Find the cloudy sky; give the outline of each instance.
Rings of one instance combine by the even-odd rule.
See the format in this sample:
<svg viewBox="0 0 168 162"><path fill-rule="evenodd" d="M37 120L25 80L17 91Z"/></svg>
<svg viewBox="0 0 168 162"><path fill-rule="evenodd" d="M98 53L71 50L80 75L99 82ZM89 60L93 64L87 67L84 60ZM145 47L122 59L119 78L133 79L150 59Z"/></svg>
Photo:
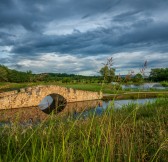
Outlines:
<svg viewBox="0 0 168 162"><path fill-rule="evenodd" d="M72 73L86 75L97 75L102 65L108 58L113 57L114 62L114 67L117 73L126 74L132 69L137 73L147 59L148 63L148 71L152 68L163 68L168 67L168 0L82 0L0 0L0 63L14 69L22 71L32 70L34 73L49 72Z"/></svg>

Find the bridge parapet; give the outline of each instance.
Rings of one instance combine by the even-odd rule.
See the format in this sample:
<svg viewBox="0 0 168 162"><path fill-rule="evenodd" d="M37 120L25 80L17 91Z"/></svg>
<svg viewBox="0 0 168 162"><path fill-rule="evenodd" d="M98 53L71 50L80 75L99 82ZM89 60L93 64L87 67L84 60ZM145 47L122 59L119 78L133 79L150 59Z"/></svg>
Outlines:
<svg viewBox="0 0 168 162"><path fill-rule="evenodd" d="M25 88L21 88L21 89L17 91L18 90L13 91L0 93L0 109L6 109L17 108L28 107L37 106L43 98L51 94L58 94L62 96L66 99L67 102L73 102L90 100L94 100L101 99L102 97L102 93L94 92L79 90L75 90L75 89L58 86L53 85L50 85L46 86L37 86Z"/></svg>

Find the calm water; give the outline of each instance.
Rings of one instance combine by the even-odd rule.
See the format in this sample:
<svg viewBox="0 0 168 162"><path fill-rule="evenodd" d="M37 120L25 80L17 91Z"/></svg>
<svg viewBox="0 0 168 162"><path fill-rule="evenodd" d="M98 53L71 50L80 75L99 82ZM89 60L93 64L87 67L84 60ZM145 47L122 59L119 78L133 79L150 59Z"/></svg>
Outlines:
<svg viewBox="0 0 168 162"><path fill-rule="evenodd" d="M96 115L101 115L109 106L114 108L116 109L120 109L125 105L133 104L137 104L142 105L146 103L154 103L156 100L156 98L151 98L153 99L144 99L130 100L132 99L122 100L108 101L104 101L101 103L103 104L96 107L93 109L91 109L84 111L82 116L86 116L86 117L91 114L94 113L98 114ZM74 114L77 116L80 114L78 113Z"/></svg>
<svg viewBox="0 0 168 162"><path fill-rule="evenodd" d="M111 102L114 102L114 107L117 108L122 108L123 105L127 105L132 103L137 104L142 104L142 105L149 102L152 103L156 101L156 98L151 98L153 99L135 99L137 100L133 99L135 100L131 99L120 100L110 101L103 101L103 103L102 108L105 109L106 109Z"/></svg>
<svg viewBox="0 0 168 162"><path fill-rule="evenodd" d="M155 102L156 99L142 99L132 100L129 99L125 100L118 100L112 101L112 103L109 101L96 100L94 101L88 101L82 102L68 103L62 111L57 114L60 115L71 115L75 117L76 117L83 112L82 116L85 117L86 117L90 114L95 112L97 115L101 115L107 108L110 105L108 104L112 104L115 109L121 109L123 105L127 105L132 103L139 104L144 104L148 102L153 103L151 102ZM20 123L30 124L39 122L45 119L48 115L48 114L43 111L38 107L31 107L27 108L15 109L5 110L1 110L0 113L0 126L4 126L2 125L7 124L13 123L16 119L19 120Z"/></svg>
<svg viewBox="0 0 168 162"><path fill-rule="evenodd" d="M145 83L141 85L133 85L135 84L127 85L122 85L122 89L136 89L145 90L154 89L159 90L163 90L168 89L164 87L159 83Z"/></svg>

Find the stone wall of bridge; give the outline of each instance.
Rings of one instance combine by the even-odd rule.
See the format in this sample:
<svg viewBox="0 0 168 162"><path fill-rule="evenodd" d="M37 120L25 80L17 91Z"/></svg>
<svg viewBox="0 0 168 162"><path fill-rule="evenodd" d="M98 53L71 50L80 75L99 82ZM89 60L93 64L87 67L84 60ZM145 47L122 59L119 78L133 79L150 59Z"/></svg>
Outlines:
<svg viewBox="0 0 168 162"><path fill-rule="evenodd" d="M0 109L4 109L19 108L36 106L40 103L43 98L51 94L58 94L62 96L66 99L67 102L73 102L90 100L94 100L101 99L102 97L102 93L94 92L79 90L75 90L75 89L58 86L51 85L49 86L35 86L33 87L23 88L17 91L18 90L13 91L0 93Z"/></svg>

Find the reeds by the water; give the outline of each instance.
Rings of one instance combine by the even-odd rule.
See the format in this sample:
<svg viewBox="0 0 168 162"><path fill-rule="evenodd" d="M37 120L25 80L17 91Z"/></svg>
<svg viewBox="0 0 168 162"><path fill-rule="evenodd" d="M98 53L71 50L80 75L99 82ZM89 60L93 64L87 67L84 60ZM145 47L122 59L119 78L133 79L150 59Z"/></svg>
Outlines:
<svg viewBox="0 0 168 162"><path fill-rule="evenodd" d="M94 113L87 118L83 118L81 113L76 119L70 116L62 117L51 115L39 124L35 125L32 124L28 125L20 125L17 121L11 125L0 127L0 162L7 162L14 161L18 162L22 161L41 162L53 162L57 161L61 162L66 161L115 161L119 162L128 161L161 161L166 162L168 158L168 98L158 100L153 104L147 104L143 106L135 105L129 105L119 110L109 107L105 113L101 116L96 116Z"/></svg>

